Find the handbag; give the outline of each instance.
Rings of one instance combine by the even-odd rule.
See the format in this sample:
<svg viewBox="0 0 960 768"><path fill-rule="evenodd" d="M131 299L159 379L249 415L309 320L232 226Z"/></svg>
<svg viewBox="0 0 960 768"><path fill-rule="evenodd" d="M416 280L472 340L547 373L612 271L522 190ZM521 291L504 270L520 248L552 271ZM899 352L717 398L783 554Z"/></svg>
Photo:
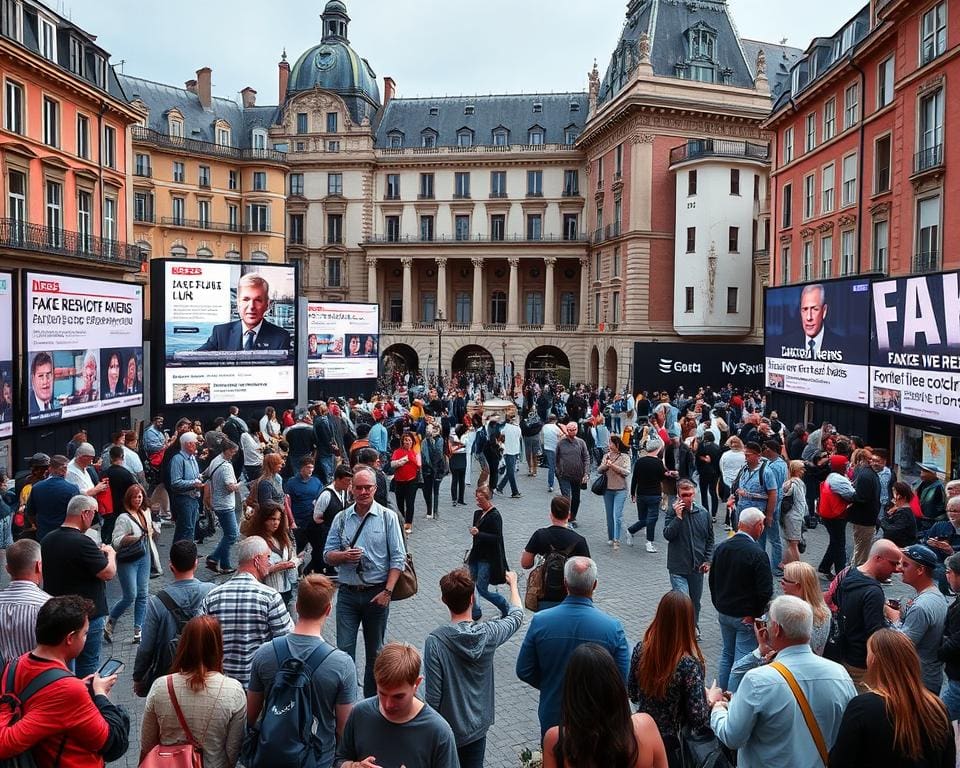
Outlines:
<svg viewBox="0 0 960 768"><path fill-rule="evenodd" d="M173 684L173 675L167 675L167 690L182 730L186 739L186 743L171 745L158 744L146 755L140 763L140 768L203 768L203 751L202 744L195 739L187 724L175 694ZM207 733L204 729L204 738Z"/></svg>
<svg viewBox="0 0 960 768"><path fill-rule="evenodd" d="M393 588L391 597L392 601L397 601L407 599L415 595L418 591L418 581L413 559L411 554L407 551L405 561L405 566ZM387 539L388 549L388 559L389 557L389 538Z"/></svg>
<svg viewBox="0 0 960 768"><path fill-rule="evenodd" d="M527 609L537 613L543 593L544 568L540 567L541 563L532 569L527 576L527 585L524 598L524 604Z"/></svg>
<svg viewBox="0 0 960 768"><path fill-rule="evenodd" d="M603 496L607 489L607 477L606 473L599 473L597 477L591 485L590 489L592 493L599 496Z"/></svg>
<svg viewBox="0 0 960 768"><path fill-rule="evenodd" d="M780 662L774 660L769 666L777 670L783 677L789 686L803 715L804 719L824 766L829 765L829 755L825 740L807 699L794 677L787 667Z"/></svg>
<svg viewBox="0 0 960 768"><path fill-rule="evenodd" d="M137 561L146 554L147 550L146 542L147 538L146 532L132 516L128 515L129 519L141 530L141 535L139 539L118 549L115 556L117 562L122 563L127 563Z"/></svg>
<svg viewBox="0 0 960 768"><path fill-rule="evenodd" d="M709 727L698 729L693 729L686 727L681 730L679 739L681 761L683 768L732 768L732 764L727 755L725 748Z"/></svg>

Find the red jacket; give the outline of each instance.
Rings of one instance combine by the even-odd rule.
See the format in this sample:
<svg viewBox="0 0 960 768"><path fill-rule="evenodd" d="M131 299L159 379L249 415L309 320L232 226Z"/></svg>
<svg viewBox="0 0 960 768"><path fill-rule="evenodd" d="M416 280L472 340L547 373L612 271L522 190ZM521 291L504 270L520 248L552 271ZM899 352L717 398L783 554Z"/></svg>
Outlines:
<svg viewBox="0 0 960 768"><path fill-rule="evenodd" d="M818 509L819 516L824 519L838 519L844 517L849 502L833 492L828 485L826 481L822 481L820 489L820 499Z"/></svg>

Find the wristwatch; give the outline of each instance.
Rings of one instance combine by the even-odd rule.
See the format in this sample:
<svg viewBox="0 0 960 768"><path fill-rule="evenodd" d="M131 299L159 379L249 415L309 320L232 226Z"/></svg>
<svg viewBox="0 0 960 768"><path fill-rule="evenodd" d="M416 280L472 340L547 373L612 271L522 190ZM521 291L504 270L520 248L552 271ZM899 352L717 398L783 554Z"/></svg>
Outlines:
<svg viewBox="0 0 960 768"><path fill-rule="evenodd" d="M385 592L392 598L393 590L385 587L383 590Z"/></svg>

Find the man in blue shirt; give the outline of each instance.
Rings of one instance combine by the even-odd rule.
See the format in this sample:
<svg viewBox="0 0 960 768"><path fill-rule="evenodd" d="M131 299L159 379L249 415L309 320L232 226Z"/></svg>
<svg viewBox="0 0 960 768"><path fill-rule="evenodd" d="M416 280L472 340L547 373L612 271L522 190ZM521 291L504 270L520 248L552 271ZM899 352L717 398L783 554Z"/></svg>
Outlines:
<svg viewBox="0 0 960 768"><path fill-rule="evenodd" d="M199 513L200 490L203 485L196 456L198 444L198 436L192 432L185 432L180 438L180 451L172 457L170 468L170 493L171 509L176 519L173 541L187 540L192 541L195 537L195 531Z"/></svg>
<svg viewBox="0 0 960 768"><path fill-rule="evenodd" d="M770 553L771 567L775 572L776 577L782 575L783 553L780 531L780 511L783 495L783 487L788 474L788 466L780 454L780 445L776 439L772 438L764 441L762 448L762 456L766 463L766 473L773 475L770 484L776 489L776 502L772 522L766 526L759 543L766 550L770 544Z"/></svg>
<svg viewBox="0 0 960 768"><path fill-rule="evenodd" d="M610 652L622 673L625 683L628 677L630 655L623 627L619 620L610 616L594 606L592 597L597 585L597 567L592 559L585 557L572 557L567 560L564 570L564 580L568 595L559 605L536 614L525 637L517 660L516 669L517 677L540 691L538 713L542 735L550 728L560 723L560 709L566 665L573 650L580 645L589 642L598 643Z"/></svg>
<svg viewBox="0 0 960 768"><path fill-rule="evenodd" d="M162 430L164 419L162 415L158 414L153 417L153 422L143 431L143 445L144 451L148 457L160 451L164 450L166 443L166 437Z"/></svg>
<svg viewBox="0 0 960 768"><path fill-rule="evenodd" d="M308 529L313 521L313 505L323 488L322 481L313 475L315 464L312 456L304 456L299 463L299 472L287 480L285 489L290 499L291 510L297 527L293 530L297 553L304 552L308 542Z"/></svg>
<svg viewBox="0 0 960 768"><path fill-rule="evenodd" d="M68 503L72 497L81 493L76 485L65 480L68 463L68 459L61 455L55 455L50 458L50 469L47 477L33 485L28 499L25 512L29 520L35 520L37 528L37 540L41 541L50 532L60 527L64 523Z"/></svg>
<svg viewBox="0 0 960 768"><path fill-rule="evenodd" d="M740 513L747 508L756 507L765 513L765 525L768 529L773 524L778 498L778 494L773 475L765 466L766 462L761 457L761 446L755 442L747 442L744 447L745 464L735 478L728 503L733 505L732 525L736 529Z"/></svg>
<svg viewBox="0 0 960 768"><path fill-rule="evenodd" d="M375 449L382 456L388 452L388 433L382 422L382 417L375 421L369 432L367 438L371 447Z"/></svg>

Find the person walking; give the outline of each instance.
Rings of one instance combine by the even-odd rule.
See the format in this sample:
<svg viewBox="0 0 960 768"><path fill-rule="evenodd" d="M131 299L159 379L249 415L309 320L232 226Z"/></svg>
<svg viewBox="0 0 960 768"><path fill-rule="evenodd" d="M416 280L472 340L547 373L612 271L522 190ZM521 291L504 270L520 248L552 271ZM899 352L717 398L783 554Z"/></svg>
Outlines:
<svg viewBox="0 0 960 768"><path fill-rule="evenodd" d="M632 536L639 532L642 528L646 528L646 550L649 554L658 552L654 544L662 497L662 482L666 476L667 470L660 456L664 446L663 442L655 437L641 437L639 444L640 456L634 464L630 489L631 499L637 508L638 521L629 527L627 543L633 545Z"/></svg>
<svg viewBox="0 0 960 768"><path fill-rule="evenodd" d="M498 592L489 590L490 585L506 584L505 574L508 569L506 559L502 528L502 517L497 509L492 503L489 490L486 486L476 488L475 497L477 505L470 530L473 541L467 560L471 577L476 584L478 597L482 597L497 607L504 618L508 612L508 602ZM479 621L482 615L482 609L475 599L473 607L473 621Z"/></svg>
<svg viewBox="0 0 960 768"><path fill-rule="evenodd" d="M557 442L556 457L557 469L556 474L561 494L571 500L569 525L574 528L579 527L576 519L580 504L581 487L586 487L590 466L590 457L586 444L582 438L578 437L578 429L576 421L569 421L564 428L565 436Z"/></svg>
<svg viewBox="0 0 960 768"><path fill-rule="evenodd" d="M517 463L523 450L523 441L521 429L514 423L516 417L507 419L502 428L500 433L503 437L503 457L506 468L504 475L496 486L496 491L501 494L509 481L511 491L511 498L521 498L516 479L516 473Z"/></svg>
<svg viewBox="0 0 960 768"><path fill-rule="evenodd" d="M130 605L134 604L134 625L133 644L141 642L142 631L149 591L149 585L154 529L145 489L137 483L127 490L123 500L123 511L118 514L113 533L112 545L117 554L117 574L123 596L112 608L103 629L104 640L111 644L117 622Z"/></svg>
<svg viewBox="0 0 960 768"><path fill-rule="evenodd" d="M607 523L608 543L615 550L619 550L620 544L623 509L626 497L627 478L630 473L630 459L628 448L616 434L609 437L609 446L597 470L606 476L606 489L604 493L604 503Z"/></svg>
<svg viewBox="0 0 960 768"><path fill-rule="evenodd" d="M414 437L409 431L402 434L400 447L393 452L390 465L393 469L393 478L394 490L398 511L404 520L404 532L410 534L413 528L414 511L420 466L420 455L414 451Z"/></svg>
<svg viewBox="0 0 960 768"><path fill-rule="evenodd" d="M668 543L667 556L667 568L672 589L685 593L692 601L694 608L696 631L699 637L699 621L704 574L709 572L714 550L714 535L712 518L703 507L695 502L696 486L691 480L679 480L678 485L678 498L672 509L667 509L663 534Z"/></svg>
<svg viewBox="0 0 960 768"><path fill-rule="evenodd" d="M541 431L542 449L547 469L547 493L553 493L556 473L556 452L558 441L564 437L560 428L557 424L557 415L552 413L547 416L547 420Z"/></svg>
<svg viewBox="0 0 960 768"><path fill-rule="evenodd" d="M720 498L724 500L728 499L733 483L746 463L743 441L734 434L725 443L726 449L720 456ZM725 504L725 529L729 531L734 530L730 504Z"/></svg>
<svg viewBox="0 0 960 768"><path fill-rule="evenodd" d="M719 507L718 484L720 477L720 467L721 451L716 442L716 436L711 430L705 430L695 453L696 468L699 479L700 495L700 503L706 508L709 502L709 509L712 520L716 520Z"/></svg>
<svg viewBox="0 0 960 768"><path fill-rule="evenodd" d="M451 494L452 506L464 505L465 482L468 463L470 456L467 444L465 442L465 436L467 432L467 426L461 423L452 430L448 440L449 466L451 477Z"/></svg>
<svg viewBox="0 0 960 768"><path fill-rule="evenodd" d="M221 453L213 459L203 474L203 478L209 485L209 494L211 507L220 525L221 536L217 546L206 558L206 567L215 573L231 575L235 570L230 561L231 549L238 539L239 533L237 518L237 492L239 485L233 465L233 460L238 449L237 444L227 439L223 444Z"/></svg>
<svg viewBox="0 0 960 768"><path fill-rule="evenodd" d="M541 451L541 433L544 428L543 422L536 409L531 408L521 426L524 453L528 468L528 477L536 477L539 464L539 458Z"/></svg>
<svg viewBox="0 0 960 768"><path fill-rule="evenodd" d="M175 517L174 542L185 539L194 540L200 505L200 492L203 485L197 460L198 438L196 433L189 431L182 434L179 439L180 450L172 458L169 465L170 485L169 489L172 513Z"/></svg>
<svg viewBox="0 0 960 768"><path fill-rule="evenodd" d="M445 441L437 427L429 423L426 428L426 433L420 447L420 454L422 469L422 491L427 510L426 519L439 519L439 491L442 480L448 472L447 459L445 453Z"/></svg>
<svg viewBox="0 0 960 768"><path fill-rule="evenodd" d="M786 545L783 559L784 567L791 562L800 561L800 552L799 547L802 540L803 523L808 513L806 494L806 487L803 480L806 470L804 462L797 460L791 460L788 465L789 474L782 487L781 512L781 531Z"/></svg>

